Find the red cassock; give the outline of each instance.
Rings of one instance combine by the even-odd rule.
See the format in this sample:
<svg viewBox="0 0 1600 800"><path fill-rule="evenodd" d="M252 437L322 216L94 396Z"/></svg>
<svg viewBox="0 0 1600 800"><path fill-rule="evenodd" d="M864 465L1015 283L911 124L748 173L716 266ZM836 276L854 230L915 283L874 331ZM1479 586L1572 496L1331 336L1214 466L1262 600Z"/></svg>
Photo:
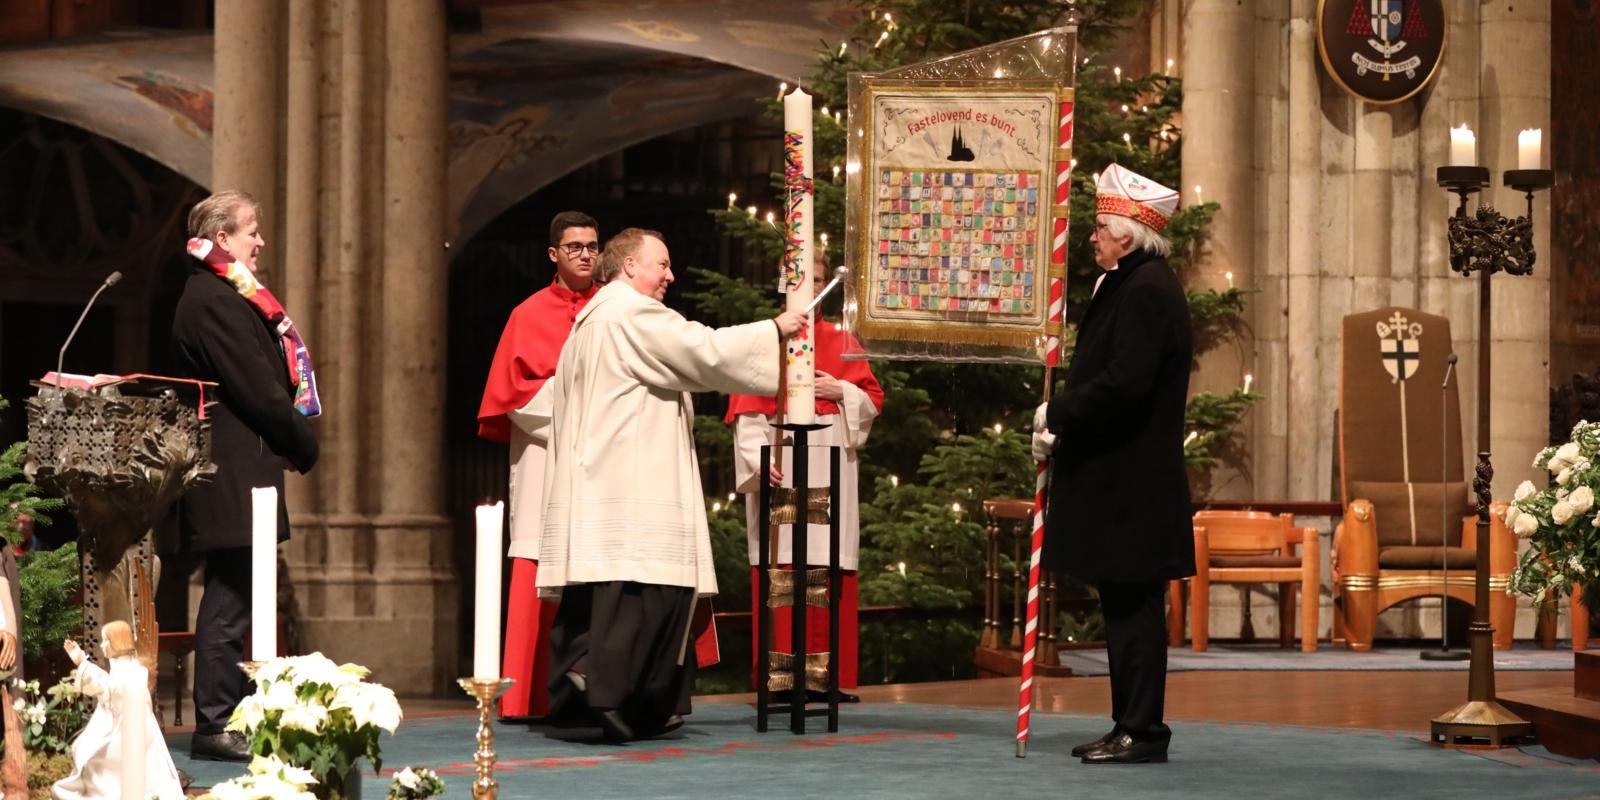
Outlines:
<svg viewBox="0 0 1600 800"><path fill-rule="evenodd" d="M511 442L513 425L506 414L527 404L555 371L559 355L578 313L599 288L593 284L583 292L574 292L555 282L518 305L508 319L489 371L478 416L480 437L494 442ZM556 602L539 600L535 587L538 560L513 556L507 611L502 675L515 681L501 699L500 715L506 718L548 714L547 688L549 661L548 633L556 612ZM519 530L536 530L540 509L519 512L532 515L520 527L514 515L511 526L514 551ZM536 554L536 537L529 549Z"/></svg>
<svg viewBox="0 0 1600 800"><path fill-rule="evenodd" d="M846 442L849 450L862 444L872 418L882 409L884 393L866 361L846 361L841 357L848 352L861 352L861 346L850 334L827 320L817 319L815 328L816 368L861 391L853 397L856 407L867 410L863 415L832 401L817 397L815 413L819 421L832 421L832 427L814 436L813 442ZM845 569L842 590L838 600L840 612L839 681L841 689L855 688L858 683L858 598L856 569ZM776 400L772 397L733 395L724 421L734 425L741 415L756 414L769 420L776 414ZM828 611L822 607L807 609L807 652L827 652L829 648ZM793 652L788 608L774 616L773 647L777 651ZM841 489L845 504L856 498L854 454L847 451ZM852 507L842 511L845 538L853 543L857 535L857 514ZM760 618L759 598L752 591L752 650L759 646ZM854 550L848 554L848 566L855 567ZM815 556L807 555L808 566L818 566ZM752 567L752 587L759 578L757 569ZM852 396L848 394L844 403L851 406ZM753 536L766 535L756 531Z"/></svg>

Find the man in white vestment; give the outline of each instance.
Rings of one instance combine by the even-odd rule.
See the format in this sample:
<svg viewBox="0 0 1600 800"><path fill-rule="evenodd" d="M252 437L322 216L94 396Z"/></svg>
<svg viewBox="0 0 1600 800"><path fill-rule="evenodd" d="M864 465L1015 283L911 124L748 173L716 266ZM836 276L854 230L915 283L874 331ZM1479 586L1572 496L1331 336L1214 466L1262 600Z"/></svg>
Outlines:
<svg viewBox="0 0 1600 800"><path fill-rule="evenodd" d="M629 228L608 241L600 264L604 286L578 315L548 387L550 431L537 585L542 593L561 592L561 605L551 633L551 711L559 716L581 697L613 741L646 738L676 729L688 712L696 660L689 639L694 600L717 593L704 500L692 436L693 413L689 393L708 391L773 394L777 389L782 339L800 330L805 317L790 311L756 323L713 329L687 320L661 303L673 278L668 250L659 233Z"/></svg>

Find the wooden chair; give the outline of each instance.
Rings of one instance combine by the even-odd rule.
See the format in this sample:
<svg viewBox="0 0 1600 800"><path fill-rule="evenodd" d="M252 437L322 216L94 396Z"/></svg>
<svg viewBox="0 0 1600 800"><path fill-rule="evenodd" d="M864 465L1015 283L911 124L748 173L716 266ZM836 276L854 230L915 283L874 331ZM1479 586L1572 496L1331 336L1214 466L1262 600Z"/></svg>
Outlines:
<svg viewBox="0 0 1600 800"><path fill-rule="evenodd" d="M1333 537L1331 568L1334 616L1333 639L1361 652L1372 649L1380 611L1407 600L1444 595L1472 605L1475 601L1477 542L1475 503L1470 497L1463 447L1458 380L1444 381L1453 349L1449 319L1414 309L1389 307L1347 316L1342 320L1338 418L1339 492L1346 509ZM1510 649L1516 601L1504 591L1517 558L1517 541L1503 523L1504 503L1491 503L1489 549L1489 620L1494 628L1493 647ZM1441 567L1449 565L1448 587Z"/></svg>
<svg viewBox="0 0 1600 800"><path fill-rule="evenodd" d="M1280 640L1284 647L1291 647L1295 616L1294 593L1298 585L1301 605L1301 648L1304 653L1316 651L1320 601L1320 550L1317 529L1294 527L1294 516L1248 511L1203 511L1195 513L1194 524L1197 574L1190 580L1189 612L1193 650L1206 651L1209 639L1209 594L1212 583L1254 584L1277 583L1280 589ZM1183 626L1182 582L1173 581L1168 633L1174 645L1181 645Z"/></svg>

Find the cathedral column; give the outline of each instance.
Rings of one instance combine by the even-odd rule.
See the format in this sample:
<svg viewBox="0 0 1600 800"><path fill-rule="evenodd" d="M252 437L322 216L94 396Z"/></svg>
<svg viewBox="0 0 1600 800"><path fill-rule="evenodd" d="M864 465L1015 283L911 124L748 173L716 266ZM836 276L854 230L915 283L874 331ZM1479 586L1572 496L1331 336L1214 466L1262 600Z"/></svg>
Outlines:
<svg viewBox="0 0 1600 800"><path fill-rule="evenodd" d="M1224 272L1233 272L1235 286L1254 286L1256 125L1255 54L1256 19L1251 4L1222 0L1192 0L1184 10L1183 42L1204 45L1183 48L1183 128L1191 133L1183 142L1181 195L1183 205L1212 200L1221 205L1188 283L1191 288L1225 288ZM1244 375L1252 369L1254 343L1248 332L1205 355L1191 385L1192 390L1225 393L1239 387ZM1252 492L1250 476L1239 473L1240 465L1223 464L1211 473L1217 497L1249 496ZM1247 452L1251 446L1248 421L1235 434Z"/></svg>
<svg viewBox="0 0 1600 800"><path fill-rule="evenodd" d="M283 255L282 290L284 302L316 357L325 343L318 338L320 251L320 211L321 63L322 13L317 4L297 3L288 7L287 72L284 201L281 250ZM318 507L315 477L289 473L286 482L286 501L296 511Z"/></svg>
<svg viewBox="0 0 1600 800"><path fill-rule="evenodd" d="M239 189L251 193L262 206L261 233L267 243L257 269L268 287L281 275L284 243L280 239L284 211L280 195L282 112L283 34L283 9L276 0L237 0L218 4L215 13L214 56L214 110L211 190Z"/></svg>
<svg viewBox="0 0 1600 800"><path fill-rule="evenodd" d="M444 508L444 426L447 290L446 253L447 42L443 5L436 3L400 3L387 9L387 88L385 97L383 214L386 246L381 271L382 322L378 342L382 402L379 407L378 517L375 521L375 567L387 576L380 584L375 611L391 628L397 652L407 653L417 680L447 678L455 674L457 594L451 567L451 525ZM419 652L417 642L430 642L432 647Z"/></svg>
<svg viewBox="0 0 1600 800"><path fill-rule="evenodd" d="M1281 461L1288 498L1320 498L1328 487L1323 458L1311 464L1290 454L1317 453L1331 435L1331 419L1320 411L1329 404L1323 385L1326 372L1336 366L1336 354L1325 354L1319 346L1322 326L1322 273L1320 225L1322 187L1322 108L1314 15L1318 4L1312 0L1296 0L1292 5L1286 44L1287 76L1287 243L1285 317L1286 362L1276 367L1286 374L1272 386L1285 386L1287 397L1272 404L1278 426L1286 430L1287 440Z"/></svg>

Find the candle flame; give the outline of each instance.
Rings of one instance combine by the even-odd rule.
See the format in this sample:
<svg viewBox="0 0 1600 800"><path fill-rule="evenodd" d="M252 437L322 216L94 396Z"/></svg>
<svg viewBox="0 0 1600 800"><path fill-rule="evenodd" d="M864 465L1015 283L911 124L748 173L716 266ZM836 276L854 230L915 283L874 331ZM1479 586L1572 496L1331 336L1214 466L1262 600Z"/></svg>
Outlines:
<svg viewBox="0 0 1600 800"><path fill-rule="evenodd" d="M1195 440L1198 436L1198 432L1192 430L1188 435L1184 441L1184 446L1186 447Z"/></svg>

